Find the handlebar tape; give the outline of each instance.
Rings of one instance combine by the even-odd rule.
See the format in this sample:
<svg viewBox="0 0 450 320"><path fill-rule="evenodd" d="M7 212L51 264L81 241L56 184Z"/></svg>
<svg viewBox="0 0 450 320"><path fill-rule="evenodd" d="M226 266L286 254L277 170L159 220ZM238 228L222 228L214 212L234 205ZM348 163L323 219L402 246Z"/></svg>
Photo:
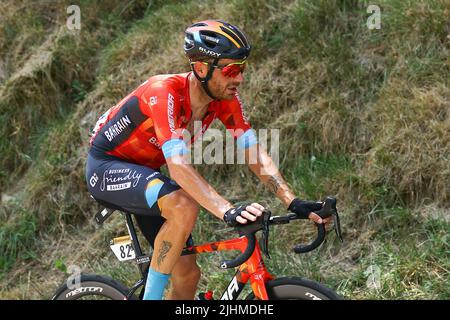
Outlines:
<svg viewBox="0 0 450 320"><path fill-rule="evenodd" d="M235 258L231 260L225 260L221 262L220 268L224 269L229 268L233 268L238 266L245 262L252 255L255 248L256 241L256 237L255 234L248 234L246 235L245 235L248 241L247 247L246 248L244 252Z"/></svg>

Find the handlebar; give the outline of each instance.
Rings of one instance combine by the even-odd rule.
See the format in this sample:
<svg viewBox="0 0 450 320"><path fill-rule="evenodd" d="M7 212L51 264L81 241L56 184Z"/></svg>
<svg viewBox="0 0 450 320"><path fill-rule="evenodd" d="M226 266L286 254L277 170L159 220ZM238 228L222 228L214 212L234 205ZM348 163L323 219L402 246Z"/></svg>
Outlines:
<svg viewBox="0 0 450 320"><path fill-rule="evenodd" d="M341 241L343 241L341 234L339 217L337 212L336 205L337 199L331 197L327 197L322 208L318 211L314 212L317 214L323 219L328 217L333 216L334 222L334 226L336 233ZM306 245L299 244L293 248L295 253L304 253L309 252L313 250L323 243L326 234L325 225L321 224L315 223L317 230L317 237L310 243Z"/></svg>
<svg viewBox="0 0 450 320"><path fill-rule="evenodd" d="M221 262L220 268L224 269L229 268L233 268L238 266L245 262L252 254L254 250L256 242L256 237L254 233L252 234L246 235L248 242L247 246L244 252L235 258L231 260L225 260Z"/></svg>
<svg viewBox="0 0 450 320"><path fill-rule="evenodd" d="M269 259L270 257L268 247L269 225L278 224L286 224L293 220L300 219L296 214L292 213L282 216L277 216L271 217L271 212L268 210L264 210L263 214L250 224L238 225L235 229L241 236L245 236L248 241L246 249L234 259L222 261L220 268L233 268L238 266L250 258L255 248L256 240L255 233L260 230L263 230L263 235L262 250ZM336 198L331 197L327 197L322 208L318 211L314 212L324 219L333 216L334 228L339 239L343 242L340 226L339 216L336 207ZM296 254L312 251L322 244L325 239L326 233L325 225L315 223L317 230L317 236L312 242L306 245L300 244L294 247L293 250Z"/></svg>

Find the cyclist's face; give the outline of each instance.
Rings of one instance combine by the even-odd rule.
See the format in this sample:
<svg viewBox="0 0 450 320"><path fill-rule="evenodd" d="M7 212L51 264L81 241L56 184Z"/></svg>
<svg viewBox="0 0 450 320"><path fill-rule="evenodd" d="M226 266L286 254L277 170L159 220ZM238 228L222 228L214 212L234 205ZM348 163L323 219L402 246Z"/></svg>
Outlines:
<svg viewBox="0 0 450 320"><path fill-rule="evenodd" d="M211 80L207 83L209 84L209 88L214 96L222 100L228 100L233 99L236 93L237 88L244 80L242 72L238 72L235 77L225 76L220 68L216 68L215 67ZM235 62L241 62L240 60L228 59L220 59L218 63L218 67L222 67Z"/></svg>

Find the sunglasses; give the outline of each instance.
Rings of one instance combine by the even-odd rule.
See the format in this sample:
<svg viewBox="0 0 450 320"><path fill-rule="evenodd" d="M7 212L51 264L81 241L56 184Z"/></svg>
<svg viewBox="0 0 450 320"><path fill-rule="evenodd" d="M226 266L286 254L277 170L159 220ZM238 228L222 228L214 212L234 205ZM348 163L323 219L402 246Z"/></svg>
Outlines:
<svg viewBox="0 0 450 320"><path fill-rule="evenodd" d="M244 72L246 67L246 60L239 62L234 62L223 66L219 66L217 65L213 67L220 69L222 73L224 76L234 78L238 76L239 74ZM206 62L202 62L203 64L207 65L210 63Z"/></svg>

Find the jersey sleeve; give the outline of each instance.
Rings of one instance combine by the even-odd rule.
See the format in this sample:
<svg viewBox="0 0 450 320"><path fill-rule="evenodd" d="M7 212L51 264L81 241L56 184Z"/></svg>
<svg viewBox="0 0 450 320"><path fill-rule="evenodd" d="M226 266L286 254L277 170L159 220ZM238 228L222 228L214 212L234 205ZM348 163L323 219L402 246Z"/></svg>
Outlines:
<svg viewBox="0 0 450 320"><path fill-rule="evenodd" d="M220 108L221 111L218 117L225 126L229 132L237 142L238 147L243 148L247 148L257 143L256 135L244 113L242 103L240 98L237 92L235 96L232 100L222 101L222 104Z"/></svg>

